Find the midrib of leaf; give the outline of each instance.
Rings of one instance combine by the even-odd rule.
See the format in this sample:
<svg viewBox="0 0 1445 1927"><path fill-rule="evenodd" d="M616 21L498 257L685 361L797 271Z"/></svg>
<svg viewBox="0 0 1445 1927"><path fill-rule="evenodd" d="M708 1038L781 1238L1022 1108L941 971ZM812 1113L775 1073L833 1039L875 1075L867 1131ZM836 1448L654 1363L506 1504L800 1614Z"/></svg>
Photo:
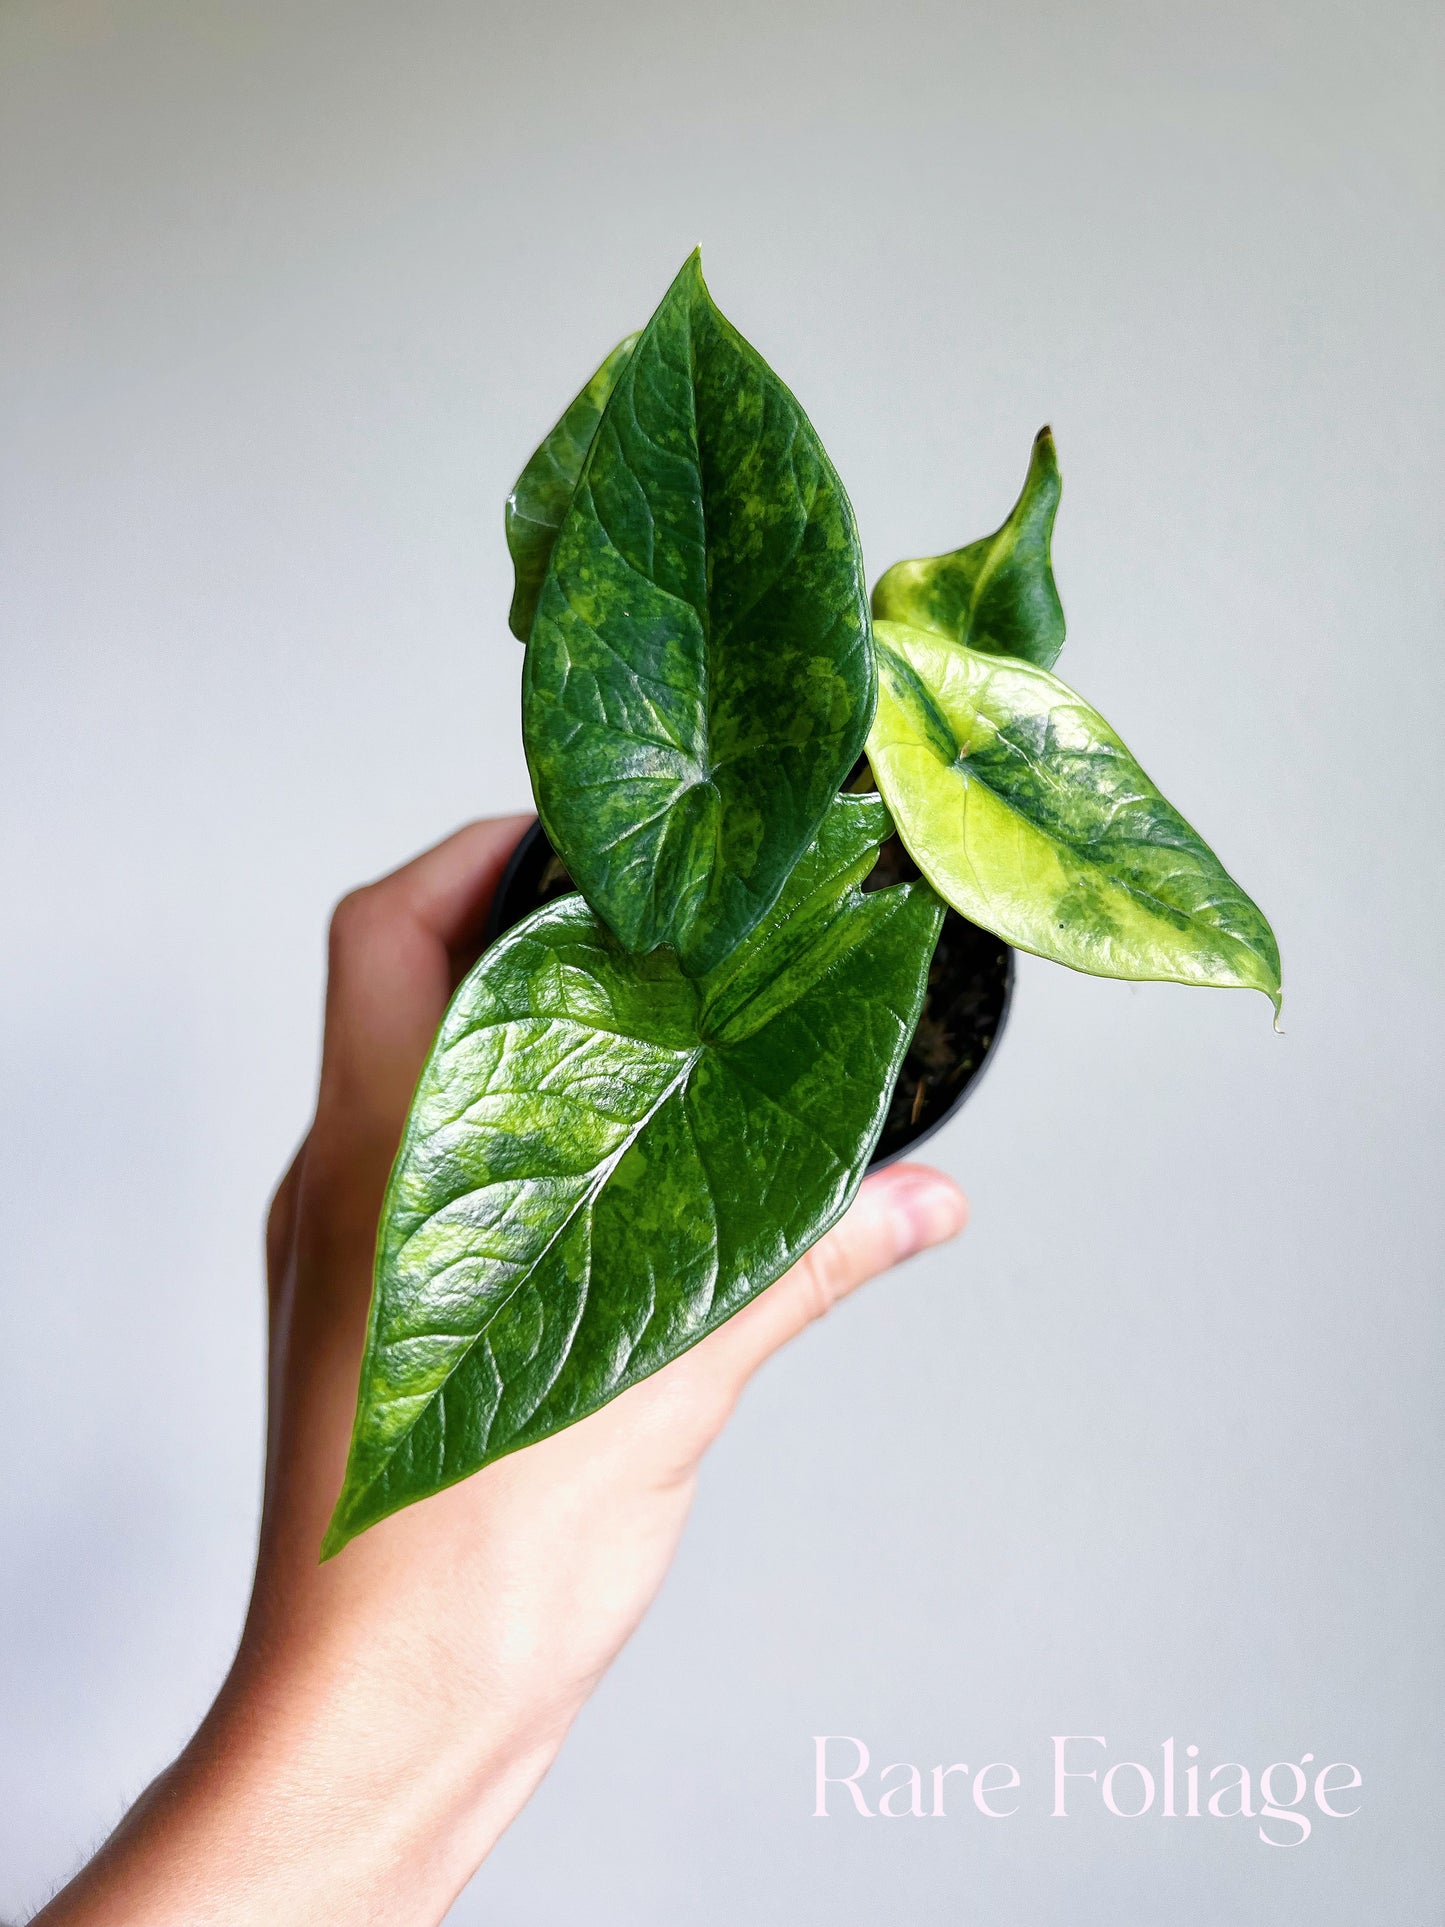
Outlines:
<svg viewBox="0 0 1445 1927"><path fill-rule="evenodd" d="M1179 917L1217 941L1237 946L1258 959L1261 954L1246 939L1209 921L1197 911L1172 903L1107 867L1096 857L1068 841L1015 803L969 765L968 753L961 753L953 765L967 785L976 784L1006 810L1057 849L1096 872L1110 885L1142 905L1163 922L1173 925ZM1166 847L1145 843L1141 847L1146 849ZM1176 874L1194 874L1181 868Z"/></svg>
<svg viewBox="0 0 1445 1927"><path fill-rule="evenodd" d="M865 908L865 899L849 903L845 893L835 896L835 915L816 914L806 919L816 927L807 931L786 968L788 981L779 992L779 975L761 975L734 1004L728 1005L725 994L743 973L739 971L706 1002L702 1019L720 1050L744 1042L811 992L832 973L852 950L875 935L901 906L901 896L888 903L886 893L866 919L854 918L848 912ZM776 934L781 939L789 924L812 908L827 888L837 888L837 874L815 891ZM850 889L872 868L876 850L840 874L851 872Z"/></svg>
<svg viewBox="0 0 1445 1927"><path fill-rule="evenodd" d="M966 618L965 632L959 646L971 646L970 640L975 630L977 613L987 588L1001 566L1006 554L1011 554L1015 543L1004 528L992 538L986 538L987 546L984 560L973 585Z"/></svg>
<svg viewBox="0 0 1445 1927"><path fill-rule="evenodd" d="M970 769L967 754L962 752L953 766L967 784L975 784L1006 810L1054 847L1097 872L1105 881L1145 907L1161 921L1172 925L1179 917L1217 941L1237 946L1262 961L1260 954L1246 939L1209 921L1198 912L1167 901L1129 878L1106 867L1100 860L1056 833L1015 803L975 770ZM1147 849L1164 847L1145 843L1141 847ZM1176 874L1193 874L1181 869Z"/></svg>
<svg viewBox="0 0 1445 1927"><path fill-rule="evenodd" d="M356 1496L373 1491L385 1467L390 1464L423 1417L447 1390L457 1371L476 1348L495 1321L536 1272L583 1211L591 1208L620 1162L660 1110L685 1084L707 1046L700 1042L684 1055L677 1074L625 1138L595 1169L595 1178L559 1221L541 1249L490 1311L489 1316L459 1351L446 1379L419 1405L404 1429L388 1441L382 1468L367 1480ZM419 1221L404 1241L409 1241L440 1213L433 1213ZM382 1214L382 1223L389 1222L392 1202L390 1182ZM405 1143L396 1168L411 1146ZM453 1198L447 1208L460 1201Z"/></svg>

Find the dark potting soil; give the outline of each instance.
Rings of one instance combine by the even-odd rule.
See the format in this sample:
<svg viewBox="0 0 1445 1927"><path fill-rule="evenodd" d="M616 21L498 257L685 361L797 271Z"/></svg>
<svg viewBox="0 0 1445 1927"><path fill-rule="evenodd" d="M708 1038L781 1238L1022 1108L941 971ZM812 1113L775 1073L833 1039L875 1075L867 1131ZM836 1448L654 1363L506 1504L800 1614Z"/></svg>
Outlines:
<svg viewBox="0 0 1445 1927"><path fill-rule="evenodd" d="M1007 1014L1014 972L1011 947L949 909L932 963L921 1018L894 1089L888 1117L871 1161L871 1169L895 1160L933 1134L967 1095L995 1047ZM498 886L487 928L488 944L543 905L576 889L539 825L535 822L518 844ZM896 836L885 843L864 888L870 890L917 878L919 871Z"/></svg>
<svg viewBox="0 0 1445 1927"><path fill-rule="evenodd" d="M873 1167L892 1161L930 1137L965 1099L995 1047L1007 1016L1013 986L1014 964L1012 948L949 908L930 968L921 1017L895 1086L888 1117L871 1162ZM869 891L916 879L920 873L902 843L894 836L881 847L877 864L863 887Z"/></svg>

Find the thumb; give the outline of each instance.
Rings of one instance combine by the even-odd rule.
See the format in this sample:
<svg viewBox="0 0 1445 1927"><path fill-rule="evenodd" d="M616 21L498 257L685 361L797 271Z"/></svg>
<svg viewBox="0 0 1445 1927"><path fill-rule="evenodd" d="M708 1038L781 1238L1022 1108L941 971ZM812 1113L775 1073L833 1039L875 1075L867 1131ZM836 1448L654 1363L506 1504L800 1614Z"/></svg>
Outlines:
<svg viewBox="0 0 1445 1927"><path fill-rule="evenodd" d="M717 1333L712 1341L729 1336L733 1365L741 1379L751 1374L765 1359L863 1283L912 1255L956 1236L967 1222L968 1204L960 1189L941 1173L920 1165L900 1164L867 1178L848 1212L797 1264Z"/></svg>

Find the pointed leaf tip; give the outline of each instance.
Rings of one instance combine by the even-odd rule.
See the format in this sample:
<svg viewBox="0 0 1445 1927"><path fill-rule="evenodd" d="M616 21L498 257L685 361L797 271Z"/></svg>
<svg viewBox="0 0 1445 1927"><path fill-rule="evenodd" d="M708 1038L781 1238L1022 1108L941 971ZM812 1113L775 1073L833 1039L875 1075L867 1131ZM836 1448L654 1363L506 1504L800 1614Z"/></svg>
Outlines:
<svg viewBox="0 0 1445 1927"><path fill-rule="evenodd" d="M582 894L627 949L642 953L670 944L694 976L720 961L768 912L862 749L873 707L874 682L861 551L847 495L798 401L714 304L693 252L649 321L608 402L540 584L523 681L523 738L541 821Z"/></svg>
<svg viewBox="0 0 1445 1927"><path fill-rule="evenodd" d="M339 1496L335 1509L326 1529L319 1552L318 1563L323 1565L343 1549L352 1535L343 1524L343 1504L345 1493Z"/></svg>
<svg viewBox="0 0 1445 1927"><path fill-rule="evenodd" d="M1064 641L1065 622L1052 571L1051 536L1062 487L1051 428L1045 425L1033 439L1024 486L1006 521L991 535L945 555L901 562L886 572L873 589L872 607L875 618L904 623L985 653L1017 658L1045 669L1052 668Z"/></svg>

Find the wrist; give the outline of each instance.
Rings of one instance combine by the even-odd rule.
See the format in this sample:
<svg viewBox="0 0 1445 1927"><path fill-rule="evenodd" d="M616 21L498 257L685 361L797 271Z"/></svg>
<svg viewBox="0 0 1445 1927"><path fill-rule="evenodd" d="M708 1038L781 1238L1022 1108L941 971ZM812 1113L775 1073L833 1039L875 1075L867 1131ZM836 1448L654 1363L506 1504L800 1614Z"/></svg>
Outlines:
<svg viewBox="0 0 1445 1927"><path fill-rule="evenodd" d="M566 1725L510 1719L472 1722L469 1729L405 1713L370 1690L364 1669L319 1667L313 1654L302 1680L282 1661L260 1664L244 1651L214 1707L183 1754L152 1785L86 1871L37 1918L46 1927L88 1927L123 1917L130 1927L175 1927L176 1921L225 1923L225 1927L325 1923L325 1927L434 1927L534 1789L555 1756Z"/></svg>

